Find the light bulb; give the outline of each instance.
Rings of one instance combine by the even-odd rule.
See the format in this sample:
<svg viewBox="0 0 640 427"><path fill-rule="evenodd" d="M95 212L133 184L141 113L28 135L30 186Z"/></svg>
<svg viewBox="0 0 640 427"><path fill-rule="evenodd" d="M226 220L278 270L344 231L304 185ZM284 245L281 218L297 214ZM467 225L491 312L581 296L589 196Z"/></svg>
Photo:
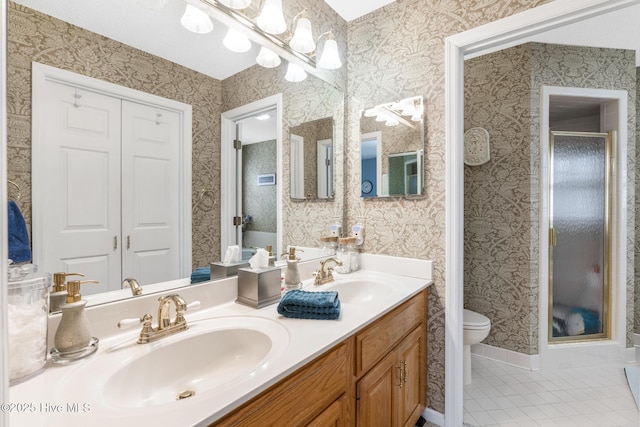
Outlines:
<svg viewBox="0 0 640 427"><path fill-rule="evenodd" d="M290 82L300 82L306 79L307 74L299 65L290 62L285 76L285 79Z"/></svg>
<svg viewBox="0 0 640 427"><path fill-rule="evenodd" d="M227 33L223 40L223 45L231 51L240 53L247 52L251 47L251 43L248 38L237 30L230 28Z"/></svg>
<svg viewBox="0 0 640 427"><path fill-rule="evenodd" d="M198 8L190 4L187 4L184 14L181 19L181 24L190 31L200 34L210 33L213 29L213 23L207 14Z"/></svg>
<svg viewBox="0 0 640 427"><path fill-rule="evenodd" d="M300 18L297 23L295 31L291 40L289 44L293 50L303 53L308 53L314 51L316 47L313 37L312 33L312 29L310 20L306 18Z"/></svg>
<svg viewBox="0 0 640 427"><path fill-rule="evenodd" d="M325 41L324 47L318 64L321 68L330 69L336 69L341 67L342 63L340 59L336 41L331 39Z"/></svg>
<svg viewBox="0 0 640 427"><path fill-rule="evenodd" d="M391 117L390 118L389 117L385 123L385 126L395 126L399 125L399 123L398 119Z"/></svg>
<svg viewBox="0 0 640 427"><path fill-rule="evenodd" d="M262 46L256 59L256 62L260 65L266 68L274 68L280 65L281 61L280 57L272 51Z"/></svg>
<svg viewBox="0 0 640 427"><path fill-rule="evenodd" d="M230 8L235 9L243 9L247 8L251 4L251 0L219 0L222 4Z"/></svg>
<svg viewBox="0 0 640 427"><path fill-rule="evenodd" d="M372 108L364 111L364 117L373 117L378 115L378 112L376 108Z"/></svg>
<svg viewBox="0 0 640 427"><path fill-rule="evenodd" d="M262 10L256 21L258 26L264 31L271 34L280 34L287 30L287 25L284 18L282 7L282 0L266 0Z"/></svg>

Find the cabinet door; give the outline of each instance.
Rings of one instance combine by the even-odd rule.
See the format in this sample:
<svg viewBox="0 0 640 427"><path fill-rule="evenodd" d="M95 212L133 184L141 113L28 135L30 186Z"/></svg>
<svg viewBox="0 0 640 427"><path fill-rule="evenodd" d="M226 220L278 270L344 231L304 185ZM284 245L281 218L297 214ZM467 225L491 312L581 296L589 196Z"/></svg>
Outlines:
<svg viewBox="0 0 640 427"><path fill-rule="evenodd" d="M420 326L410 334L399 346L397 350L399 359L402 366L402 377L401 398L398 403L398 425L405 426L413 426L416 420L422 412L424 408L424 397L426 393L426 387L424 378L426 370L424 359L421 356L425 343L424 329Z"/></svg>
<svg viewBox="0 0 640 427"><path fill-rule="evenodd" d="M344 412L345 408L345 397L344 395L337 400L312 421L308 425L307 427L343 427L346 425Z"/></svg>
<svg viewBox="0 0 640 427"><path fill-rule="evenodd" d="M400 388L399 366L397 363L397 352L392 352L380 362L357 383L357 426L366 427L387 427L396 425L396 419L398 395Z"/></svg>

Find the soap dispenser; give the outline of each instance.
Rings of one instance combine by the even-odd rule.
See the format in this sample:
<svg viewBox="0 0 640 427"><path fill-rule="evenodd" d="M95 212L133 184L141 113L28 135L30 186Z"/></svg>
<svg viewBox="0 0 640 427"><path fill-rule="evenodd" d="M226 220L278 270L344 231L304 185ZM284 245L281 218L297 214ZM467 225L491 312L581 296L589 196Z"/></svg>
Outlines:
<svg viewBox="0 0 640 427"><path fill-rule="evenodd" d="M293 247L290 247L287 262L287 268L285 272L285 292L294 289L301 289L301 284L300 275L298 269L298 261L295 254L297 248Z"/></svg>
<svg viewBox="0 0 640 427"><path fill-rule="evenodd" d="M273 254L273 252L272 245L268 245L266 246L266 250L268 253L268 266L271 267L275 267L275 257Z"/></svg>
<svg viewBox="0 0 640 427"><path fill-rule="evenodd" d="M49 312L56 312L60 310L60 305L64 303L67 296L67 292L66 279L69 276L79 276L84 277L84 274L80 273L72 273L58 272L53 274L53 286L51 294L50 292Z"/></svg>
<svg viewBox="0 0 640 427"><path fill-rule="evenodd" d="M99 283L95 280L76 280L67 282L67 294L65 303L60 305L62 316L58 327L55 334L54 343L55 347L51 351L53 362L64 363L73 360L77 360L94 353L97 348L98 339L91 336L88 320L85 313L86 300L81 299L80 286L86 283Z"/></svg>

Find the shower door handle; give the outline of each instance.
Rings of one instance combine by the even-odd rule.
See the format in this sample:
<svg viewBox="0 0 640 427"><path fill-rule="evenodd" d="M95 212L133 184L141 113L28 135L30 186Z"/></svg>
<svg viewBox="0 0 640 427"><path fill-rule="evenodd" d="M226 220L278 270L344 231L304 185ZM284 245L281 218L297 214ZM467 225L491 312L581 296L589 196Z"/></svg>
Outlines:
<svg viewBox="0 0 640 427"><path fill-rule="evenodd" d="M556 232L554 228L550 228L549 231L549 245L552 246L556 246Z"/></svg>

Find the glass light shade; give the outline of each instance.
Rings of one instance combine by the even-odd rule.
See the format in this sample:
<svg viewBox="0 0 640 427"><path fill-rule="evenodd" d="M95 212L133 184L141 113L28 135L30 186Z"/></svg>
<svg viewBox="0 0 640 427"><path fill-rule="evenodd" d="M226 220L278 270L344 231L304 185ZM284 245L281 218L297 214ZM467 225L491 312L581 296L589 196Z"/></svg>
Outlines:
<svg viewBox="0 0 640 427"><path fill-rule="evenodd" d="M401 114L404 116L413 116L417 111L416 109L413 101L409 101L411 102L408 102L403 106Z"/></svg>
<svg viewBox="0 0 640 427"><path fill-rule="evenodd" d="M219 0L222 4L230 8L235 9L243 9L247 8L251 4L251 0Z"/></svg>
<svg viewBox="0 0 640 427"><path fill-rule="evenodd" d="M395 126L399 125L399 123L398 119L390 117L385 123L386 126Z"/></svg>
<svg viewBox="0 0 640 427"><path fill-rule="evenodd" d="M280 65L281 61L280 57L272 51L262 46L256 59L256 62L263 67L268 68L274 68Z"/></svg>
<svg viewBox="0 0 640 427"><path fill-rule="evenodd" d="M411 120L415 122L419 122L422 121L422 114L418 112L416 112L413 116L412 114Z"/></svg>
<svg viewBox="0 0 640 427"><path fill-rule="evenodd" d="M280 34L287 30L287 25L284 18L282 7L282 0L266 0L262 10L256 21L258 26L264 31L271 34Z"/></svg>
<svg viewBox="0 0 640 427"><path fill-rule="evenodd" d="M342 63L340 59L336 41L330 39L325 41L324 47L318 64L321 68L330 69L337 69L341 67Z"/></svg>
<svg viewBox="0 0 640 427"><path fill-rule="evenodd" d="M213 23L207 14L193 5L187 4L184 15L182 17L180 23L187 29L195 33L201 34L210 33L213 29Z"/></svg>
<svg viewBox="0 0 640 427"><path fill-rule="evenodd" d="M387 114L383 113L384 112L379 112L376 117L375 121L378 122L384 122L388 120L388 118Z"/></svg>
<svg viewBox="0 0 640 427"><path fill-rule="evenodd" d="M251 47L251 43L249 39L244 35L237 30L230 28L227 33L223 40L223 45L228 49L234 52L242 53L248 51Z"/></svg>
<svg viewBox="0 0 640 427"><path fill-rule="evenodd" d="M291 48L298 52L304 53L308 53L314 51L316 47L314 39L313 39L311 23L309 19L305 18L300 18L297 23L295 31L291 40L289 44Z"/></svg>
<svg viewBox="0 0 640 427"><path fill-rule="evenodd" d="M285 76L285 79L290 82L300 82L306 79L307 74L301 67L294 63L290 62Z"/></svg>
<svg viewBox="0 0 640 427"><path fill-rule="evenodd" d="M378 112L376 108L372 108L364 111L364 117L373 117L378 115Z"/></svg>
<svg viewBox="0 0 640 427"><path fill-rule="evenodd" d="M156 10L163 9L167 4L167 0L137 0L137 4L141 7L151 10Z"/></svg>

